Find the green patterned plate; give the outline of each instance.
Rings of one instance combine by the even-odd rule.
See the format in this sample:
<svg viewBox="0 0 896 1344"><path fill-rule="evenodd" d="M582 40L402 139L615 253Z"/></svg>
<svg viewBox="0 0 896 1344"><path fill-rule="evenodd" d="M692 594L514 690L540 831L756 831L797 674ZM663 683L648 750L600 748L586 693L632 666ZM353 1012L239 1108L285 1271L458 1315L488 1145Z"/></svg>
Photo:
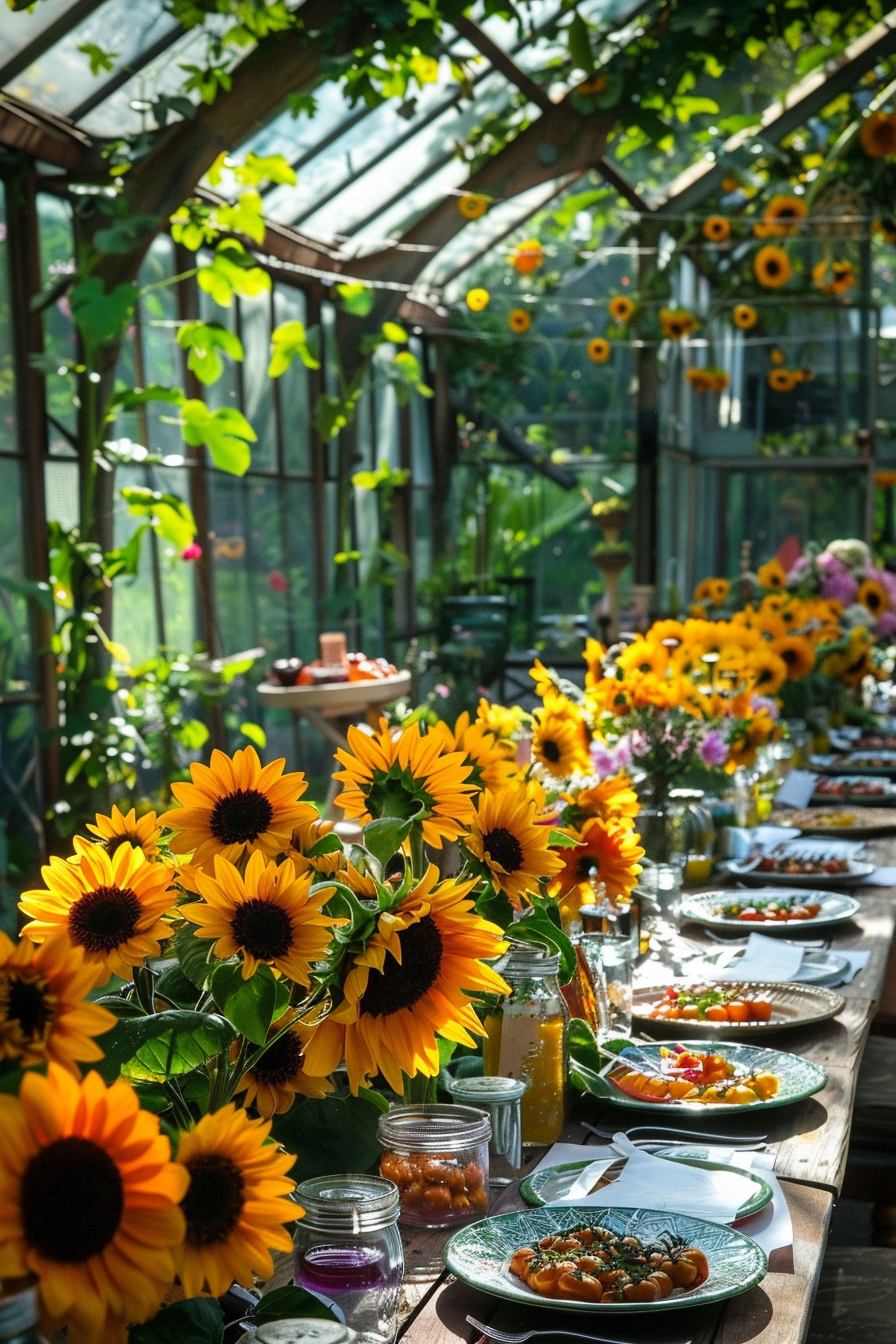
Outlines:
<svg viewBox="0 0 896 1344"><path fill-rule="evenodd" d="M566 1197L575 1178L590 1162L581 1160L553 1167L544 1168L533 1173L522 1182L519 1192L527 1204L538 1207ZM659 1149L652 1155L713 1171L732 1171L748 1180L755 1188L738 1210L735 1222L758 1212L772 1200L773 1192L769 1184L755 1172L734 1168L726 1164L683 1156L679 1149ZM622 1174L626 1159L621 1157L603 1173L612 1181ZM595 1160L599 1158L600 1150L595 1148Z"/></svg>
<svg viewBox="0 0 896 1344"><path fill-rule="evenodd" d="M445 1249L446 1266L457 1278L487 1293L525 1305L602 1315L658 1312L701 1305L734 1297L757 1285L767 1274L767 1256L755 1242L729 1227L677 1213L628 1208L573 1206L538 1208L489 1218L457 1231ZM709 1278L701 1287L689 1292L678 1290L665 1300L648 1303L593 1303L542 1297L509 1272L510 1258L517 1249L535 1244L547 1234L598 1223L614 1232L653 1241L668 1233L704 1250L709 1264Z"/></svg>
<svg viewBox="0 0 896 1344"><path fill-rule="evenodd" d="M691 1116L719 1117L746 1112L756 1112L801 1101L821 1090L828 1080L824 1069L813 1062L791 1053L773 1050L766 1047L714 1041L711 1052L720 1054L748 1073L769 1070L779 1078L779 1091L767 1100L743 1103L717 1104L675 1100L658 1102L634 1097L620 1090L606 1075L621 1066L610 1060L599 1074L577 1061L572 1065L571 1074L578 1086L603 1102L626 1109L656 1112L683 1112ZM659 1043L644 1043L639 1047L649 1060L659 1060L662 1047ZM703 1053L707 1051L707 1041L678 1041L687 1048Z"/></svg>

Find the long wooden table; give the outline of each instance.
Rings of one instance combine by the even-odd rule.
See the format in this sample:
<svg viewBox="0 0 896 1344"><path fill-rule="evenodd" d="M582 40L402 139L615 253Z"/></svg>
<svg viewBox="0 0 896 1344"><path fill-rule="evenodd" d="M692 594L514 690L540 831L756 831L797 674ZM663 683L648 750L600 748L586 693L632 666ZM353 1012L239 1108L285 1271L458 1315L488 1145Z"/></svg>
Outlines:
<svg viewBox="0 0 896 1344"><path fill-rule="evenodd" d="M639 1344L801 1344L806 1336L834 1204L844 1178L856 1079L869 1029L882 992L893 937L896 890L870 887L858 890L863 910L854 922L831 931L832 949L869 949L869 963L850 984L837 990L847 1002L837 1019L781 1038L780 1045L822 1064L829 1078L823 1091L799 1105L769 1111L763 1120L794 1226L793 1252L773 1252L768 1276L758 1287L722 1306L635 1318L631 1322L601 1321L543 1309L523 1311L454 1280L442 1270L441 1252L447 1238L445 1233L409 1233L404 1237L407 1266L403 1308L408 1315L399 1336L402 1344L477 1344L483 1336L466 1322L467 1315L506 1331L564 1329ZM621 1126L620 1113L591 1100L583 1103L589 1119L607 1129ZM867 847L878 866L896 862L896 840L874 841ZM492 1214L524 1207L515 1184L492 1204ZM639 972L638 983L655 983L669 976L668 968L651 960ZM590 1136L575 1117L566 1125L564 1140L583 1144ZM723 1143L725 1130L738 1129L737 1118L714 1117ZM688 938L714 946L693 924L685 929ZM528 1153L530 1169L543 1156L545 1149Z"/></svg>

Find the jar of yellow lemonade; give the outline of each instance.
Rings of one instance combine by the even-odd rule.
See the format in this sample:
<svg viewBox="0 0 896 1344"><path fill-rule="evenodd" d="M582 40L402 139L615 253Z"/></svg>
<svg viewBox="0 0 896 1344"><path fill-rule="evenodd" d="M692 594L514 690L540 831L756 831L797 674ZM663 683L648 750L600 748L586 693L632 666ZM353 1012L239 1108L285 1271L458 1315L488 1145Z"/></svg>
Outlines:
<svg viewBox="0 0 896 1344"><path fill-rule="evenodd" d="M493 1008L485 1019L484 1075L517 1078L527 1081L528 1087L521 1100L522 1145L527 1146L547 1145L559 1140L564 1121L567 1068L566 1034L568 1011L559 984L559 956L546 954L533 947L516 946L501 971L512 991Z"/></svg>
<svg viewBox="0 0 896 1344"><path fill-rule="evenodd" d="M675 806L680 807L686 860L683 880L685 885L691 886L709 883L712 874L715 827L712 813L705 803L705 794L701 789L671 789L669 796Z"/></svg>

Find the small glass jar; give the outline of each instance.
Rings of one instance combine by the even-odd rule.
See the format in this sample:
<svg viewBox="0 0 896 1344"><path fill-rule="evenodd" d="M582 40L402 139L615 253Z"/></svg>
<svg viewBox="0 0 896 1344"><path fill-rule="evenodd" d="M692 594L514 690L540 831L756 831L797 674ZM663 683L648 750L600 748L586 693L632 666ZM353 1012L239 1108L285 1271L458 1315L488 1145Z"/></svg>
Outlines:
<svg viewBox="0 0 896 1344"><path fill-rule="evenodd" d="M339 1322L322 1318L305 1317L268 1323L260 1327L252 1338L255 1344L357 1344L359 1337L356 1332L349 1327ZM249 1344L249 1337L245 1336L241 1344Z"/></svg>
<svg viewBox="0 0 896 1344"><path fill-rule="evenodd" d="M500 971L511 987L511 993L490 1010L485 1021L486 1035L483 1066L485 1074L524 1079L530 1084L521 1101L522 1146L546 1145L559 1140L565 1116L565 1089L567 1074L567 1053L566 1032L569 1014L558 980L560 956L545 955L534 947L517 946Z"/></svg>
<svg viewBox="0 0 896 1344"><path fill-rule="evenodd" d="M6 1281L5 1289L0 1295L0 1344L41 1344L42 1337L38 1330L38 1296L36 1283L23 1279Z"/></svg>
<svg viewBox="0 0 896 1344"><path fill-rule="evenodd" d="M346 1324L357 1332L362 1344L391 1344L397 1330L399 1294L404 1271L403 1245L396 1225L399 1212L399 1192L393 1182L369 1175L347 1174L309 1179L298 1186L297 1197L306 1214L298 1223L295 1241L295 1283L304 1288L334 1301L342 1311Z"/></svg>
<svg viewBox="0 0 896 1344"><path fill-rule="evenodd" d="M458 1103L470 1105L487 1112L490 1118L492 1131L489 1147L489 1184L493 1186L505 1186L522 1175L521 1113L521 1100L529 1086L525 1080L493 1076L476 1076L452 1080L448 1086L452 1095Z"/></svg>
<svg viewBox="0 0 896 1344"><path fill-rule="evenodd" d="M376 1136L384 1151L379 1163L382 1176L398 1185L401 1215L402 1224L431 1228L453 1227L481 1219L488 1213L489 1146L491 1123L487 1113L469 1106L442 1104L393 1106L380 1119Z"/></svg>
<svg viewBox="0 0 896 1344"><path fill-rule="evenodd" d="M671 789L669 795L673 804L681 807L685 860L684 881L685 885L698 885L709 882L712 874L715 827L712 813L705 803L705 794L701 789Z"/></svg>

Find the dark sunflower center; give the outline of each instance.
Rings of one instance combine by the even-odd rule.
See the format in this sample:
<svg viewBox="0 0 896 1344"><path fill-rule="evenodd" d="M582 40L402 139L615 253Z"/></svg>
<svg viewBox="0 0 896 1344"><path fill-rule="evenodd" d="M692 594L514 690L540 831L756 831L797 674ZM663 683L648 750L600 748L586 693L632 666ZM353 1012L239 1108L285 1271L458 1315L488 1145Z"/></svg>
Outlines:
<svg viewBox="0 0 896 1344"><path fill-rule="evenodd" d="M110 856L114 855L118 849L123 844L127 844L134 848L143 849L137 836L126 834L119 834L106 839L104 843L104 847Z"/></svg>
<svg viewBox="0 0 896 1344"><path fill-rule="evenodd" d="M780 270L780 262L775 258L766 258L766 270L769 275L777 275Z"/></svg>
<svg viewBox="0 0 896 1344"><path fill-rule="evenodd" d="M239 904L231 920L231 929L235 940L243 950L260 961L269 961L286 955L293 943L293 929L289 914L280 906L257 897Z"/></svg>
<svg viewBox="0 0 896 1344"><path fill-rule="evenodd" d="M361 1011L372 1016L387 1016L404 1009L410 1009L425 995L438 979L443 955L442 937L432 916L427 916L399 934L402 960L400 964L392 957L387 955L383 972L371 969L367 987L361 999Z"/></svg>
<svg viewBox="0 0 896 1344"><path fill-rule="evenodd" d="M52 1006L47 995L46 986L40 983L13 977L9 982L7 995L0 994L0 1000L6 999L2 1012L7 1021L16 1022L20 1028L24 1038L28 1040L41 1039L52 1018Z"/></svg>
<svg viewBox="0 0 896 1344"><path fill-rule="evenodd" d="M260 1082L275 1086L286 1084L298 1076L302 1070L304 1055L298 1033L291 1031L283 1035L270 1046L252 1070L254 1077Z"/></svg>
<svg viewBox="0 0 896 1344"><path fill-rule="evenodd" d="M488 857L498 863L508 873L512 873L523 866L523 850L517 838L505 828L499 827L487 833L483 838L483 846Z"/></svg>
<svg viewBox="0 0 896 1344"><path fill-rule="evenodd" d="M121 1175L113 1159L97 1144L76 1135L54 1141L40 1150L27 1164L21 1183L21 1206L25 1239L47 1258L69 1264L80 1263L101 1252L113 1238L119 1226L124 1208L124 1190Z"/></svg>
<svg viewBox="0 0 896 1344"><path fill-rule="evenodd" d="M795 665L799 660L800 656L798 650L790 648L780 651L780 655L787 665L791 667Z"/></svg>
<svg viewBox="0 0 896 1344"><path fill-rule="evenodd" d="M580 857L577 863L577 869L579 881L584 881L592 877L596 877L599 872L599 866L596 857L590 853L586 853Z"/></svg>
<svg viewBox="0 0 896 1344"><path fill-rule="evenodd" d="M187 1222L186 1241L195 1246L205 1246L224 1241L238 1224L245 1202L245 1184L237 1165L227 1156L212 1153L200 1156L187 1163L190 1176L190 1185L181 1207Z"/></svg>
<svg viewBox="0 0 896 1344"><path fill-rule="evenodd" d="M120 946L133 936L142 912L139 900L133 891L112 886L102 886L78 898L69 911L69 931L73 941L81 945L90 953L108 952Z"/></svg>
<svg viewBox="0 0 896 1344"><path fill-rule="evenodd" d="M864 601L869 610L874 613L878 611L881 605L881 600L880 595L873 591L869 591L865 595Z"/></svg>
<svg viewBox="0 0 896 1344"><path fill-rule="evenodd" d="M211 814L210 829L215 838L223 845L242 844L252 841L268 830L274 814L272 805L266 795L255 789L239 789L219 799L215 804Z"/></svg>
<svg viewBox="0 0 896 1344"><path fill-rule="evenodd" d="M543 756L552 763L558 763L561 758L561 753L560 748L556 741L549 739L541 743L541 751Z"/></svg>

